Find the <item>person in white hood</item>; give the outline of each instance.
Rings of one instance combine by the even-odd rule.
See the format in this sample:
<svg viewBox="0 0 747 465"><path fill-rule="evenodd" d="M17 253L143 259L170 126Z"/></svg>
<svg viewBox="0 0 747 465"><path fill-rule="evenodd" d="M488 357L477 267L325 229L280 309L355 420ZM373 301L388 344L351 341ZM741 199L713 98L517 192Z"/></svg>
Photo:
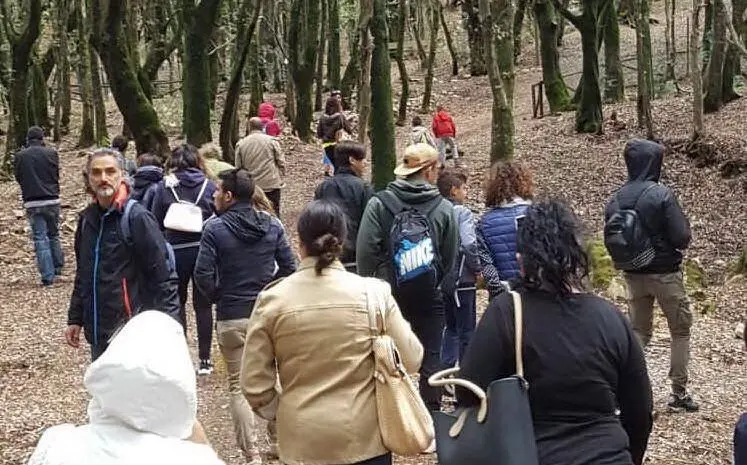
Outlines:
<svg viewBox="0 0 747 465"><path fill-rule="evenodd" d="M105 353L88 368L83 382L92 397L88 408L89 424L79 426L65 424L49 428L42 436L28 463L32 465L152 465L168 463L183 465L223 465L210 446L196 418L197 398L195 374L181 325L168 315L157 311L145 311L133 317L114 338Z"/></svg>

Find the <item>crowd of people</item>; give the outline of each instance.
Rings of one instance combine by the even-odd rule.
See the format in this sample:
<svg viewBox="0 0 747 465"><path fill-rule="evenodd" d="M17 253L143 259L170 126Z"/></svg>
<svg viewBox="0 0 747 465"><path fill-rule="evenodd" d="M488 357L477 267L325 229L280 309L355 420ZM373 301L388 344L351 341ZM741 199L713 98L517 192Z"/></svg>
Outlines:
<svg viewBox="0 0 747 465"><path fill-rule="evenodd" d="M279 215L286 168L273 106L266 104L247 123L247 135L237 143L234 166L221 160L218 146L177 145L163 166L153 154L141 154L131 172L118 148L95 149L86 160L85 179L92 201L80 214L75 235L76 271L65 336L68 345L79 348L81 332L91 347L92 362L84 382L92 397L88 426L51 428L44 434L30 464L72 464L80 453L95 458L89 463L130 463L146 454L187 463L219 463L195 415L195 375L210 375L213 329L227 370L230 412L238 446L248 464L263 464L262 448L286 464L392 464L392 455L383 444L377 415L368 296L373 292L383 304L383 320L407 371L420 373L419 393L430 412L440 411L445 391L424 381L445 367L460 367L461 376L482 388L515 372L511 289L518 291L524 304L524 363L540 464L642 464L653 422L653 399L643 350L651 339L654 301L663 310L671 336L671 410L693 412L700 409L687 387L692 315L683 285L682 258L690 242L690 227L673 191L659 182L665 148L651 141L633 140L624 148L628 179L604 208L606 245L628 284L630 320L609 302L586 290L589 263L578 219L567 205L555 200L536 201L532 169L518 162L496 163L487 175L485 212L477 218L466 201L471 179L458 169L446 166L447 154L458 159L455 123L443 107L439 107L430 134L418 116L413 121L412 138L394 172L397 179L376 194L366 181L367 147L340 137L349 127L337 95L329 98L318 128L329 168L297 220L298 259ZM65 264L59 239L59 162L56 150L44 144L41 128L30 128L27 147L15 156L15 169L31 227L42 285L51 285ZM185 340L187 295L191 283L200 362L193 369ZM456 389L457 406L466 408L480 402L470 390ZM157 389L166 406L140 404L144 389ZM490 303L478 323L476 292L484 287ZM744 426L735 433L735 452L744 448ZM267 421L266 431L258 432L255 415Z"/></svg>

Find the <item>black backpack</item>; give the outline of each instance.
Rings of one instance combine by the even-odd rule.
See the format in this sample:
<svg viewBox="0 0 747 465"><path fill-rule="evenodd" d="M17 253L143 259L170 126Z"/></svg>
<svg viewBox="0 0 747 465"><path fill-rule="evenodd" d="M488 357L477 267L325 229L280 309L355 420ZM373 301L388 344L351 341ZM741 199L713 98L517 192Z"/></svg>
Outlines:
<svg viewBox="0 0 747 465"><path fill-rule="evenodd" d="M656 186L656 183L652 183L640 193L631 207L625 206L620 204L619 191L614 199L617 209L606 222L604 228L604 243L617 269L624 271L635 271L646 267L652 262L655 256L655 251L651 237L637 210L638 202L649 190Z"/></svg>
<svg viewBox="0 0 747 465"><path fill-rule="evenodd" d="M388 253L394 267L394 280L391 284L397 288L415 286L422 286L435 289L439 281L439 267L440 259L433 229L428 217L442 201L440 196L423 212L404 203L393 193L387 190L375 194L393 217L388 236Z"/></svg>

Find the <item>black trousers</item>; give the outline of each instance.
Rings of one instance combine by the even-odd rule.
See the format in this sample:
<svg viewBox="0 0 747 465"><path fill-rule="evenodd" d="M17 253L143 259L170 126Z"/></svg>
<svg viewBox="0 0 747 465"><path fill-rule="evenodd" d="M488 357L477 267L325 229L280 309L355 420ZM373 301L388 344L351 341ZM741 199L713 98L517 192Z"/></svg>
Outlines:
<svg viewBox="0 0 747 465"><path fill-rule="evenodd" d="M391 453L389 453L384 455L376 457L352 464L353 465L392 465L392 457Z"/></svg>
<svg viewBox="0 0 747 465"><path fill-rule="evenodd" d="M424 348L424 355L420 373L419 390L424 403L430 411L439 411L442 391L441 387L431 387L427 381L430 376L443 369L440 356L444 325L444 304L441 292L432 288L427 290L412 288L395 291L394 296L405 318L410 324L413 331L420 341Z"/></svg>
<svg viewBox="0 0 747 465"><path fill-rule="evenodd" d="M269 199L278 218L280 217L280 207L281 193L281 189L272 189L274 190L264 191L264 192L268 199Z"/></svg>
<svg viewBox="0 0 747 465"><path fill-rule="evenodd" d="M189 282L192 281L192 300L195 313L197 328L199 359L204 360L210 360L213 328L213 319L212 306L209 299L202 293L194 283L193 274L199 249L199 247L190 247L174 250L176 269L179 281L178 290L180 305L180 318L186 334L187 330L186 308Z"/></svg>

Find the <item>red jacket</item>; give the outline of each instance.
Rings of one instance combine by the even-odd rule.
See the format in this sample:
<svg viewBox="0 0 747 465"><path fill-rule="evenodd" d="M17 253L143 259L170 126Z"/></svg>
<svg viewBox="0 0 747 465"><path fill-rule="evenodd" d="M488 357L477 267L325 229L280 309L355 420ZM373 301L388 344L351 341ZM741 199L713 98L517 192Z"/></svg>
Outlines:
<svg viewBox="0 0 747 465"><path fill-rule="evenodd" d="M439 111L434 117L432 125L432 130L436 138L449 137L455 137L456 133L455 125L451 116L445 111Z"/></svg>
<svg viewBox="0 0 747 465"><path fill-rule="evenodd" d="M281 129L278 123L275 119L276 113L275 107L270 102L265 102L259 105L258 116L264 125L264 132L268 135L275 137L279 136L281 133Z"/></svg>

